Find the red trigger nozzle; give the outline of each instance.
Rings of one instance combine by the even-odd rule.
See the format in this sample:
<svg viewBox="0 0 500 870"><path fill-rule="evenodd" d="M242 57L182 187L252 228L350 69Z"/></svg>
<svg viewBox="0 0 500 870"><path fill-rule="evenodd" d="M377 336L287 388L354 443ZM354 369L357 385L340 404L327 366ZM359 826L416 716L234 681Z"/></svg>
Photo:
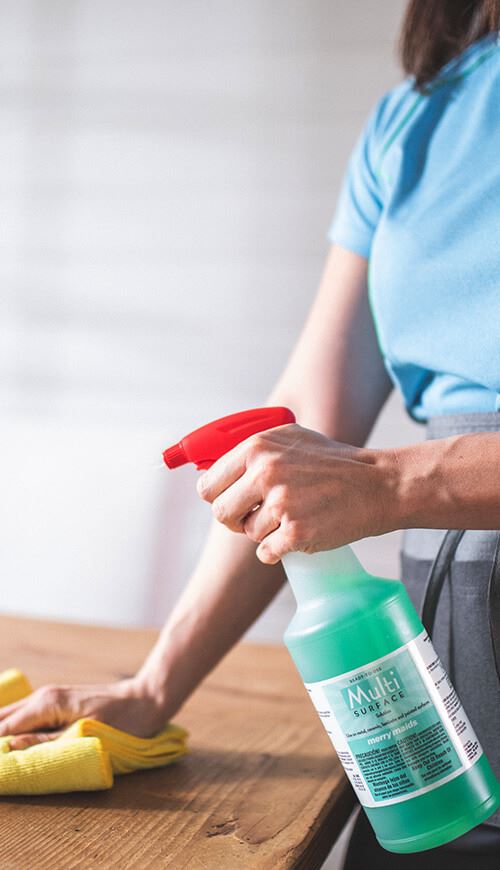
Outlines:
<svg viewBox="0 0 500 870"><path fill-rule="evenodd" d="M195 430L164 451L163 458L166 465L171 469L190 462L194 463L198 469L207 469L219 458L238 444L255 433L279 426L296 422L292 411L284 406L251 409L233 414L213 421Z"/></svg>

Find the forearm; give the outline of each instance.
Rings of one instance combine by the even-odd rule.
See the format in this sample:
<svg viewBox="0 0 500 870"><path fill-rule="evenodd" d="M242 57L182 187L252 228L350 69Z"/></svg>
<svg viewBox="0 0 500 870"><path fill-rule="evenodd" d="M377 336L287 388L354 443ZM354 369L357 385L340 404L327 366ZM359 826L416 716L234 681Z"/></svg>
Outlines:
<svg viewBox="0 0 500 870"><path fill-rule="evenodd" d="M377 345L367 297L366 260L349 252L333 248L328 259L316 301L283 375L269 399L269 404L286 405L292 408L301 424L339 441L356 444L364 442L391 388ZM189 583L167 622L156 645L138 675L138 681L161 700L167 715L171 716L204 677L268 605L285 580L281 565L264 565L255 555L256 545L244 535L237 535L218 525L213 528L201 558Z"/></svg>
<svg viewBox="0 0 500 870"><path fill-rule="evenodd" d="M385 401L393 388L379 349L368 299L366 280L366 260L352 253L333 246L326 263L317 299L311 311L276 389L277 404L288 404L295 412L300 425L321 433L331 439L360 447L364 445Z"/></svg>
<svg viewBox="0 0 500 870"><path fill-rule="evenodd" d="M394 461L397 467L398 492L394 522L395 527L406 528L500 529L500 490L498 480L500 465L500 433L477 433L429 441L401 448L394 452Z"/></svg>
<svg viewBox="0 0 500 870"><path fill-rule="evenodd" d="M283 584L285 577L281 564L274 566L263 565L255 555L256 546L244 536L235 534L218 524L214 523L195 571L165 625L157 642L137 676L143 690L157 698L168 718L175 714L184 701L206 675L239 639L270 602Z"/></svg>

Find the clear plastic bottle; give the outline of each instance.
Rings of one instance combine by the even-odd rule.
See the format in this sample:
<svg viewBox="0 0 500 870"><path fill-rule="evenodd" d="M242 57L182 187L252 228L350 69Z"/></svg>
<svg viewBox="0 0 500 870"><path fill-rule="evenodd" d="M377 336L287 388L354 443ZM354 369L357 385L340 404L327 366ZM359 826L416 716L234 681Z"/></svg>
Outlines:
<svg viewBox="0 0 500 870"><path fill-rule="evenodd" d="M297 601L297 611L283 638L381 845L390 851L404 853L433 848L457 837L486 820L500 805L500 787L458 698L407 593L402 582L373 576L366 572L349 547L315 554L290 553L282 561Z"/></svg>

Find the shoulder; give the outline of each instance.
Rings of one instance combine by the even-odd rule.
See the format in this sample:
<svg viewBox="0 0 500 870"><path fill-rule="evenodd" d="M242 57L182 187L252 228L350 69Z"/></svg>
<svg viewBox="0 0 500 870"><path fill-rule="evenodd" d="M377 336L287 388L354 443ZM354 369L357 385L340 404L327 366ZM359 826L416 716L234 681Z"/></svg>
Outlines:
<svg viewBox="0 0 500 870"><path fill-rule="evenodd" d="M427 105L439 115L444 100L450 103L466 91L466 86L470 81L475 84L476 89L499 86L498 69L500 65L500 30L497 34L490 34L470 46L444 66L432 82L421 90L416 90L414 77L408 77L382 95L373 108L369 116L362 135L370 142L374 151L385 152L392 143L415 119L420 107Z"/></svg>
<svg viewBox="0 0 500 870"><path fill-rule="evenodd" d="M372 159L382 155L390 143L404 127L423 98L422 94L415 89L413 78L407 78L385 93L377 102L370 113L364 128L363 135L370 150Z"/></svg>
<svg viewBox="0 0 500 870"><path fill-rule="evenodd" d="M331 241L368 258L370 251L372 239L377 226L386 196L386 191L380 172L380 168L388 146L397 136L410 112L410 108L418 95L414 89L412 80L405 80L387 92L377 101L370 114L351 154L328 236Z"/></svg>

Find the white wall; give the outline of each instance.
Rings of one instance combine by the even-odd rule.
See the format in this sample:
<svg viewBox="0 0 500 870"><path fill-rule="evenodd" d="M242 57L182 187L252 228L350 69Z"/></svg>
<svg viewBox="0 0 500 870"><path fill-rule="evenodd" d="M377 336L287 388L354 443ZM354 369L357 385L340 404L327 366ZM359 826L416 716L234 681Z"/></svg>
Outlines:
<svg viewBox="0 0 500 870"><path fill-rule="evenodd" d="M185 469L171 475L157 464L163 447L206 419L262 402L284 362L314 294L326 247L325 235L348 152L372 102L399 77L393 47L402 0L307 0L214 0L204 3L187 0L23 0L0 6L1 107L0 124L0 404L2 432L0 514L0 578L3 610L122 624L161 623L195 561L208 520L208 509L194 497L194 472ZM393 399L374 434L375 443L391 444L421 436ZM395 537L359 545L367 566L382 573L397 572ZM288 620L291 604L285 592L253 636L276 637Z"/></svg>

